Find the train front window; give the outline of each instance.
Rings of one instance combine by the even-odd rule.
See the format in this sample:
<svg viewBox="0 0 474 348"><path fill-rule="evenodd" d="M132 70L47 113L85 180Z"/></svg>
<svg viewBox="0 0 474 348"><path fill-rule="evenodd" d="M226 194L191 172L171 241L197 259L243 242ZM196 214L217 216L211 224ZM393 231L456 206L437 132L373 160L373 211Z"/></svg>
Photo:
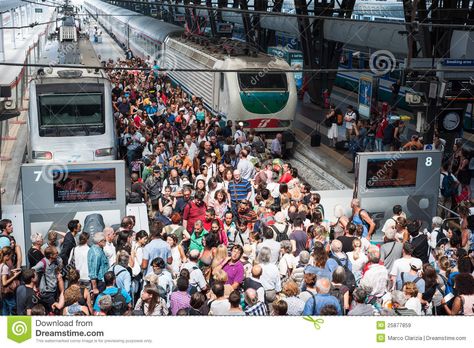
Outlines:
<svg viewBox="0 0 474 348"><path fill-rule="evenodd" d="M56 94L40 95L38 98L39 120L39 130L40 136L46 137L81 136L100 135L105 133L105 128L103 106L103 97L101 93L80 93L78 94Z"/></svg>
<svg viewBox="0 0 474 348"><path fill-rule="evenodd" d="M264 91L275 90L282 91L280 90L287 91L287 79L286 74L282 73L254 72L256 73L238 73L238 78L241 91L251 91L249 90Z"/></svg>

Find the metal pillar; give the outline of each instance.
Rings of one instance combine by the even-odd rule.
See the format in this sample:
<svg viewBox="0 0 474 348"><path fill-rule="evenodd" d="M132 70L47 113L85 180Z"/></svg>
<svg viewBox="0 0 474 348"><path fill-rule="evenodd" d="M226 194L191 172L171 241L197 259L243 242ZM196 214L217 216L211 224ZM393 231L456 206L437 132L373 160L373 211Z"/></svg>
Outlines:
<svg viewBox="0 0 474 348"><path fill-rule="evenodd" d="M11 28L12 34L12 38L13 48L16 49L16 29L13 28L16 26L16 18L15 18L16 13L15 9L11 9L10 12L11 20L11 24L12 30Z"/></svg>
<svg viewBox="0 0 474 348"><path fill-rule="evenodd" d="M3 26L3 14L0 14L0 57L0 61L5 61L5 57L4 42L4 31L5 30L1 29Z"/></svg>
<svg viewBox="0 0 474 348"><path fill-rule="evenodd" d="M25 11L25 6L21 6L19 9L19 14L20 26L23 27L27 25L26 23L27 23L26 19L27 17L26 15L27 11ZM20 29L20 33L21 39L25 40L25 28L21 28L23 29Z"/></svg>

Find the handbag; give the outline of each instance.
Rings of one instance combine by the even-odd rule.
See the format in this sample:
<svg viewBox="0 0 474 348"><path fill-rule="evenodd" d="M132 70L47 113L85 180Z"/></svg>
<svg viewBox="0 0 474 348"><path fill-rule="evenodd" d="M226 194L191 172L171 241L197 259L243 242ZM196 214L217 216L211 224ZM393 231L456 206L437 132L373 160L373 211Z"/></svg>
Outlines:
<svg viewBox="0 0 474 348"><path fill-rule="evenodd" d="M14 279L6 286L1 286L1 291L2 297L7 296L14 294L15 294L16 290L20 284L20 282L18 279ZM4 265L3 263L0 268L1 269Z"/></svg>

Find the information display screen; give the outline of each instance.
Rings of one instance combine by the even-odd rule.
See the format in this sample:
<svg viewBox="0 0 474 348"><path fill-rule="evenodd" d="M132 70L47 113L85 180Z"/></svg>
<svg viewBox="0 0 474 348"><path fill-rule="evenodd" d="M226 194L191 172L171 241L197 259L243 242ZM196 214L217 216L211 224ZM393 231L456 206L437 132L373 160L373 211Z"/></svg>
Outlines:
<svg viewBox="0 0 474 348"><path fill-rule="evenodd" d="M392 158L390 159L369 159L367 162L366 189L384 188L407 187L416 187L418 158L414 158L396 159Z"/></svg>
<svg viewBox="0 0 474 348"><path fill-rule="evenodd" d="M92 169L68 170L53 170L54 203L82 202L113 201L117 199L116 190L116 175L114 167L106 169Z"/></svg>

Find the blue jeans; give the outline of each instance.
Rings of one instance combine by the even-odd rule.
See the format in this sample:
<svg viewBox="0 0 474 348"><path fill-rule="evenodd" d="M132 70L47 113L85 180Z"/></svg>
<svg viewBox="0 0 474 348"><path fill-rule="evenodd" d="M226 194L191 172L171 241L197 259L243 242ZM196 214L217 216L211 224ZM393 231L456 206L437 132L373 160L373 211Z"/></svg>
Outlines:
<svg viewBox="0 0 474 348"><path fill-rule="evenodd" d="M376 138L375 141L375 148L377 152L383 151L383 147L382 140L384 139L380 138Z"/></svg>
<svg viewBox="0 0 474 348"><path fill-rule="evenodd" d="M10 315L14 315L15 313L16 303L16 299L15 294L11 295L5 296L4 297L2 300L2 315L5 316Z"/></svg>

